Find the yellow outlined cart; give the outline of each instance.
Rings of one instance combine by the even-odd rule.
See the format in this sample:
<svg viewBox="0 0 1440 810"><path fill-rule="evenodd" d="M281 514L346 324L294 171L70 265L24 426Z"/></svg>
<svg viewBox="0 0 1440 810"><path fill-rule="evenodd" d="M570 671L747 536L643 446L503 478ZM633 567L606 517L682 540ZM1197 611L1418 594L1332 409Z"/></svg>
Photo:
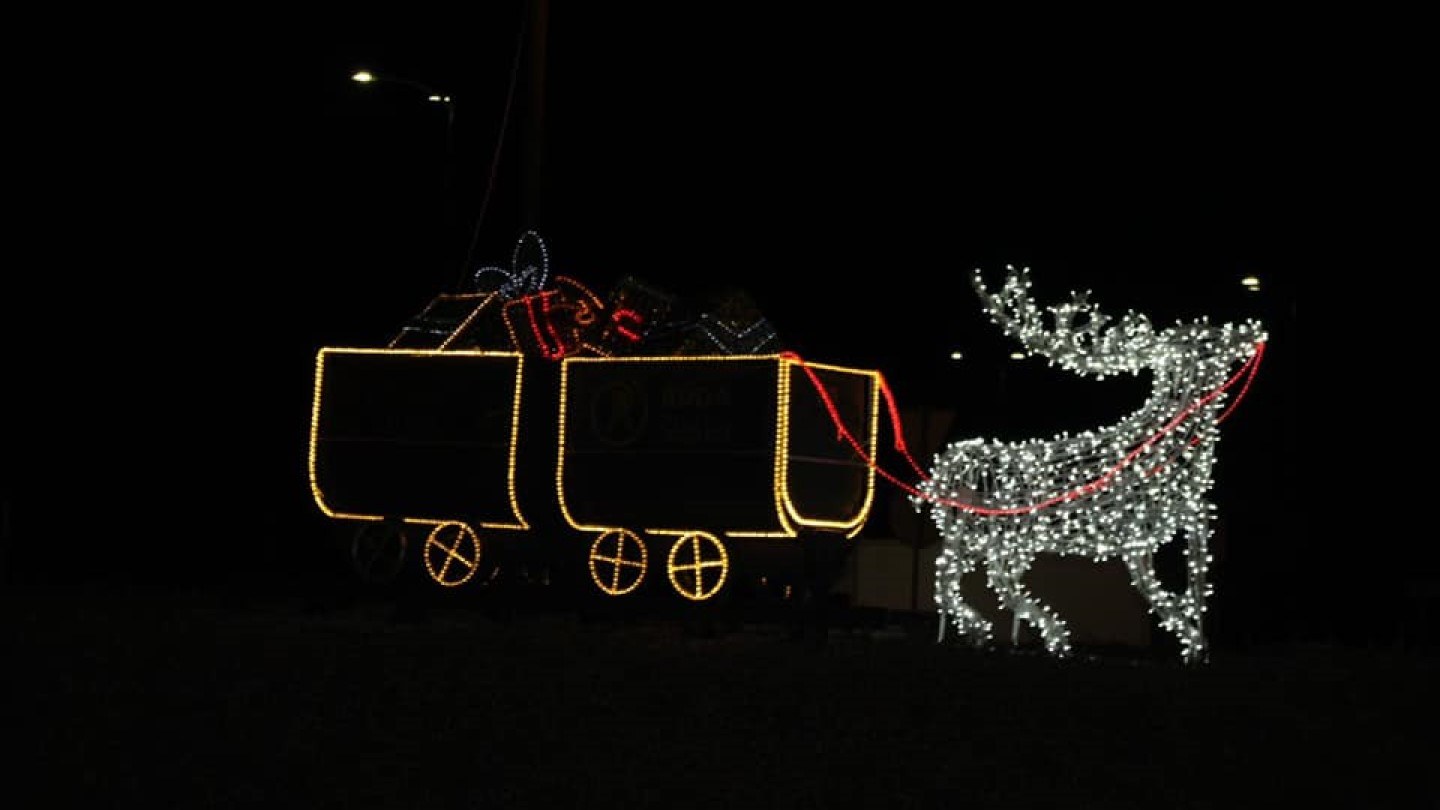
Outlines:
<svg viewBox="0 0 1440 810"><path fill-rule="evenodd" d="M814 534L851 538L863 528L874 499L874 472L838 434L838 419L872 459L875 455L880 389L878 372L801 362L788 354L698 357L569 358L562 362L556 488L565 523L589 537L588 567L593 583L604 593L618 596L634 592L662 559L672 589L688 600L703 601L718 593L731 575L732 551L794 547L797 538Z"/></svg>
<svg viewBox="0 0 1440 810"><path fill-rule="evenodd" d="M536 529L549 536L562 523L589 539L587 555L568 538L525 541L547 559L583 560L593 583L606 595L633 593L662 559L671 589L692 601L714 597L731 578L733 551L750 560L799 546L795 541L820 536L851 538L863 527L874 501L874 471L838 433L837 420L872 459L875 455L880 384L878 372L802 362L787 354L695 357L567 358L557 366L515 352L418 348L323 348L316 357L308 463L312 496L329 518L360 522L349 551L362 578L384 582L400 573L416 528L423 530L423 567L433 581L451 588L474 579L495 540ZM542 513L539 525L527 520L521 506ZM522 407L532 427L522 434Z"/></svg>
<svg viewBox="0 0 1440 810"><path fill-rule="evenodd" d="M317 354L308 460L310 484L315 502L327 517L364 522L351 548L359 573L381 580L398 572L407 553L410 529L424 526L423 564L431 579L449 588L469 581L481 568L485 530L521 531L529 528L517 500L516 461L525 359L516 352L416 349L324 348Z"/></svg>

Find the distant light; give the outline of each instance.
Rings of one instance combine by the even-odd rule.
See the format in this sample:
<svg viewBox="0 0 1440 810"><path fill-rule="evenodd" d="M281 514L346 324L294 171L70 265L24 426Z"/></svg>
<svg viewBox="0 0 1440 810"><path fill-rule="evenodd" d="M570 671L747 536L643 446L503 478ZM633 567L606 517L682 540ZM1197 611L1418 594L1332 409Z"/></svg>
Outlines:
<svg viewBox="0 0 1440 810"><path fill-rule="evenodd" d="M1022 352L1012 352L1010 355L1010 359L1017 360L1022 360L1026 359L1027 355Z"/></svg>
<svg viewBox="0 0 1440 810"><path fill-rule="evenodd" d="M1260 281L1258 277L1251 275L1241 279L1241 284L1251 291L1258 291L1260 286Z"/></svg>
<svg viewBox="0 0 1440 810"><path fill-rule="evenodd" d="M963 354L959 351L952 351L950 355L950 359L955 360L959 360L963 359Z"/></svg>
<svg viewBox="0 0 1440 810"><path fill-rule="evenodd" d="M428 96L427 100L433 102L441 102L445 100L445 99L438 95L433 94Z"/></svg>
<svg viewBox="0 0 1440 810"><path fill-rule="evenodd" d="M367 71L362 70L355 73L351 76L352 81L360 83L369 83L375 81L375 78L373 74Z"/></svg>

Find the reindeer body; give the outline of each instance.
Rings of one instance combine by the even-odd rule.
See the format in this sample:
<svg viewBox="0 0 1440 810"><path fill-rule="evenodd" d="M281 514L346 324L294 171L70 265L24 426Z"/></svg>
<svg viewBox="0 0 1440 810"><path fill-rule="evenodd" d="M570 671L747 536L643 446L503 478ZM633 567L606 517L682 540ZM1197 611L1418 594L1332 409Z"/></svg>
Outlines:
<svg viewBox="0 0 1440 810"><path fill-rule="evenodd" d="M1208 594L1208 545L1213 507L1208 500L1223 390L1232 364L1250 358L1266 338L1258 323L1212 326L1201 320L1156 332L1144 317L1130 313L1113 325L1080 295L1044 314L1030 299L1028 273L1011 269L999 293L991 295L977 272L974 282L993 320L1029 351L1083 376L1152 372L1152 391L1142 406L1115 424L1099 430L1010 443L975 439L952 444L936 456L934 469L915 500L917 509L928 503L942 539L935 592L943 636L947 619L979 645L991 639L991 624L962 599L960 577L980 566L1002 605L1037 629L1048 651L1062 655L1071 651L1065 621L1030 593L1022 580L1038 554L1084 555L1098 562L1119 557L1162 627L1178 636L1185 661L1202 660L1207 650L1202 619ZM1154 572L1153 553L1179 533L1184 533L1187 582L1183 593L1167 592Z"/></svg>

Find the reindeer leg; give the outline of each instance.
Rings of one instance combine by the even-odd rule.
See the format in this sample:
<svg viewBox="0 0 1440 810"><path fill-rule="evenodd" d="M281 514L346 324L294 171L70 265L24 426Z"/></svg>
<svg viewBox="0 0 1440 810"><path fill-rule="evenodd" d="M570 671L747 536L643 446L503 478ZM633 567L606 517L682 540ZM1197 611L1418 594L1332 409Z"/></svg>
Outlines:
<svg viewBox="0 0 1440 810"><path fill-rule="evenodd" d="M1171 630L1174 613L1174 596L1163 589L1153 569L1152 554L1147 550L1129 550L1124 553L1123 558L1133 586L1146 601L1150 613L1156 616L1162 627L1167 630Z"/></svg>
<svg viewBox="0 0 1440 810"><path fill-rule="evenodd" d="M1136 551L1125 553L1124 559L1133 584L1146 599L1162 628L1175 635L1182 648L1182 658L1187 664L1203 660L1207 650L1203 629L1203 614L1208 585L1205 580L1208 564L1207 542L1209 537L1209 526L1203 514L1184 519L1180 528L1186 535L1187 588L1183 594L1177 595L1164 589L1154 571L1151 551Z"/></svg>
<svg viewBox="0 0 1440 810"><path fill-rule="evenodd" d="M1211 526L1207 514L1201 513L1192 516L1183 526L1187 541L1185 552L1187 571L1187 592L1181 601L1180 607L1187 640L1185 659L1187 663L1203 662L1208 657L1208 646L1204 631L1204 616L1207 598L1211 592L1207 578L1210 559L1208 549L1208 543L1211 533Z"/></svg>
<svg viewBox="0 0 1440 810"><path fill-rule="evenodd" d="M1034 558L1028 555L1005 555L1001 553L987 554L987 571L989 582L1004 606L1012 610L1017 621L1012 627L1012 646L1018 642L1018 619L1028 622L1038 630L1048 653L1063 657L1071 652L1068 627L1058 614L1031 594L1022 581Z"/></svg>
<svg viewBox="0 0 1440 810"><path fill-rule="evenodd" d="M991 638L991 624L972 607L965 602L961 590L961 580L964 575L974 569L976 560L974 555L961 550L947 549L936 559L937 572L936 577L937 586L934 597L940 617L938 641L943 640L947 615L953 618L956 631L968 635L972 643L978 647L988 644Z"/></svg>

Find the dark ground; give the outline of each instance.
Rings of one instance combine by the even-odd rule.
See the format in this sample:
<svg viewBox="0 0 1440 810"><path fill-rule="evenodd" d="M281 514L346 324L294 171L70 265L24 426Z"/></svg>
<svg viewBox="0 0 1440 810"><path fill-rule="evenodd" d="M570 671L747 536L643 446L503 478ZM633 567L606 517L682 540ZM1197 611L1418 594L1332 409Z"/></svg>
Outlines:
<svg viewBox="0 0 1440 810"><path fill-rule="evenodd" d="M1285 645L1216 653L1207 665L1187 668L1172 658L1129 651L1085 650L1063 662L1029 651L977 651L955 643L935 644L931 617L836 614L825 636L755 615L707 626L676 612L621 617L557 608L540 589L497 601L440 602L421 612L399 611L394 601L337 587L320 598L62 587L3 591L8 794L21 806L272 807L999 807L1038 806L1183 808L1284 806L1431 807L1438 661L1432 648Z"/></svg>

